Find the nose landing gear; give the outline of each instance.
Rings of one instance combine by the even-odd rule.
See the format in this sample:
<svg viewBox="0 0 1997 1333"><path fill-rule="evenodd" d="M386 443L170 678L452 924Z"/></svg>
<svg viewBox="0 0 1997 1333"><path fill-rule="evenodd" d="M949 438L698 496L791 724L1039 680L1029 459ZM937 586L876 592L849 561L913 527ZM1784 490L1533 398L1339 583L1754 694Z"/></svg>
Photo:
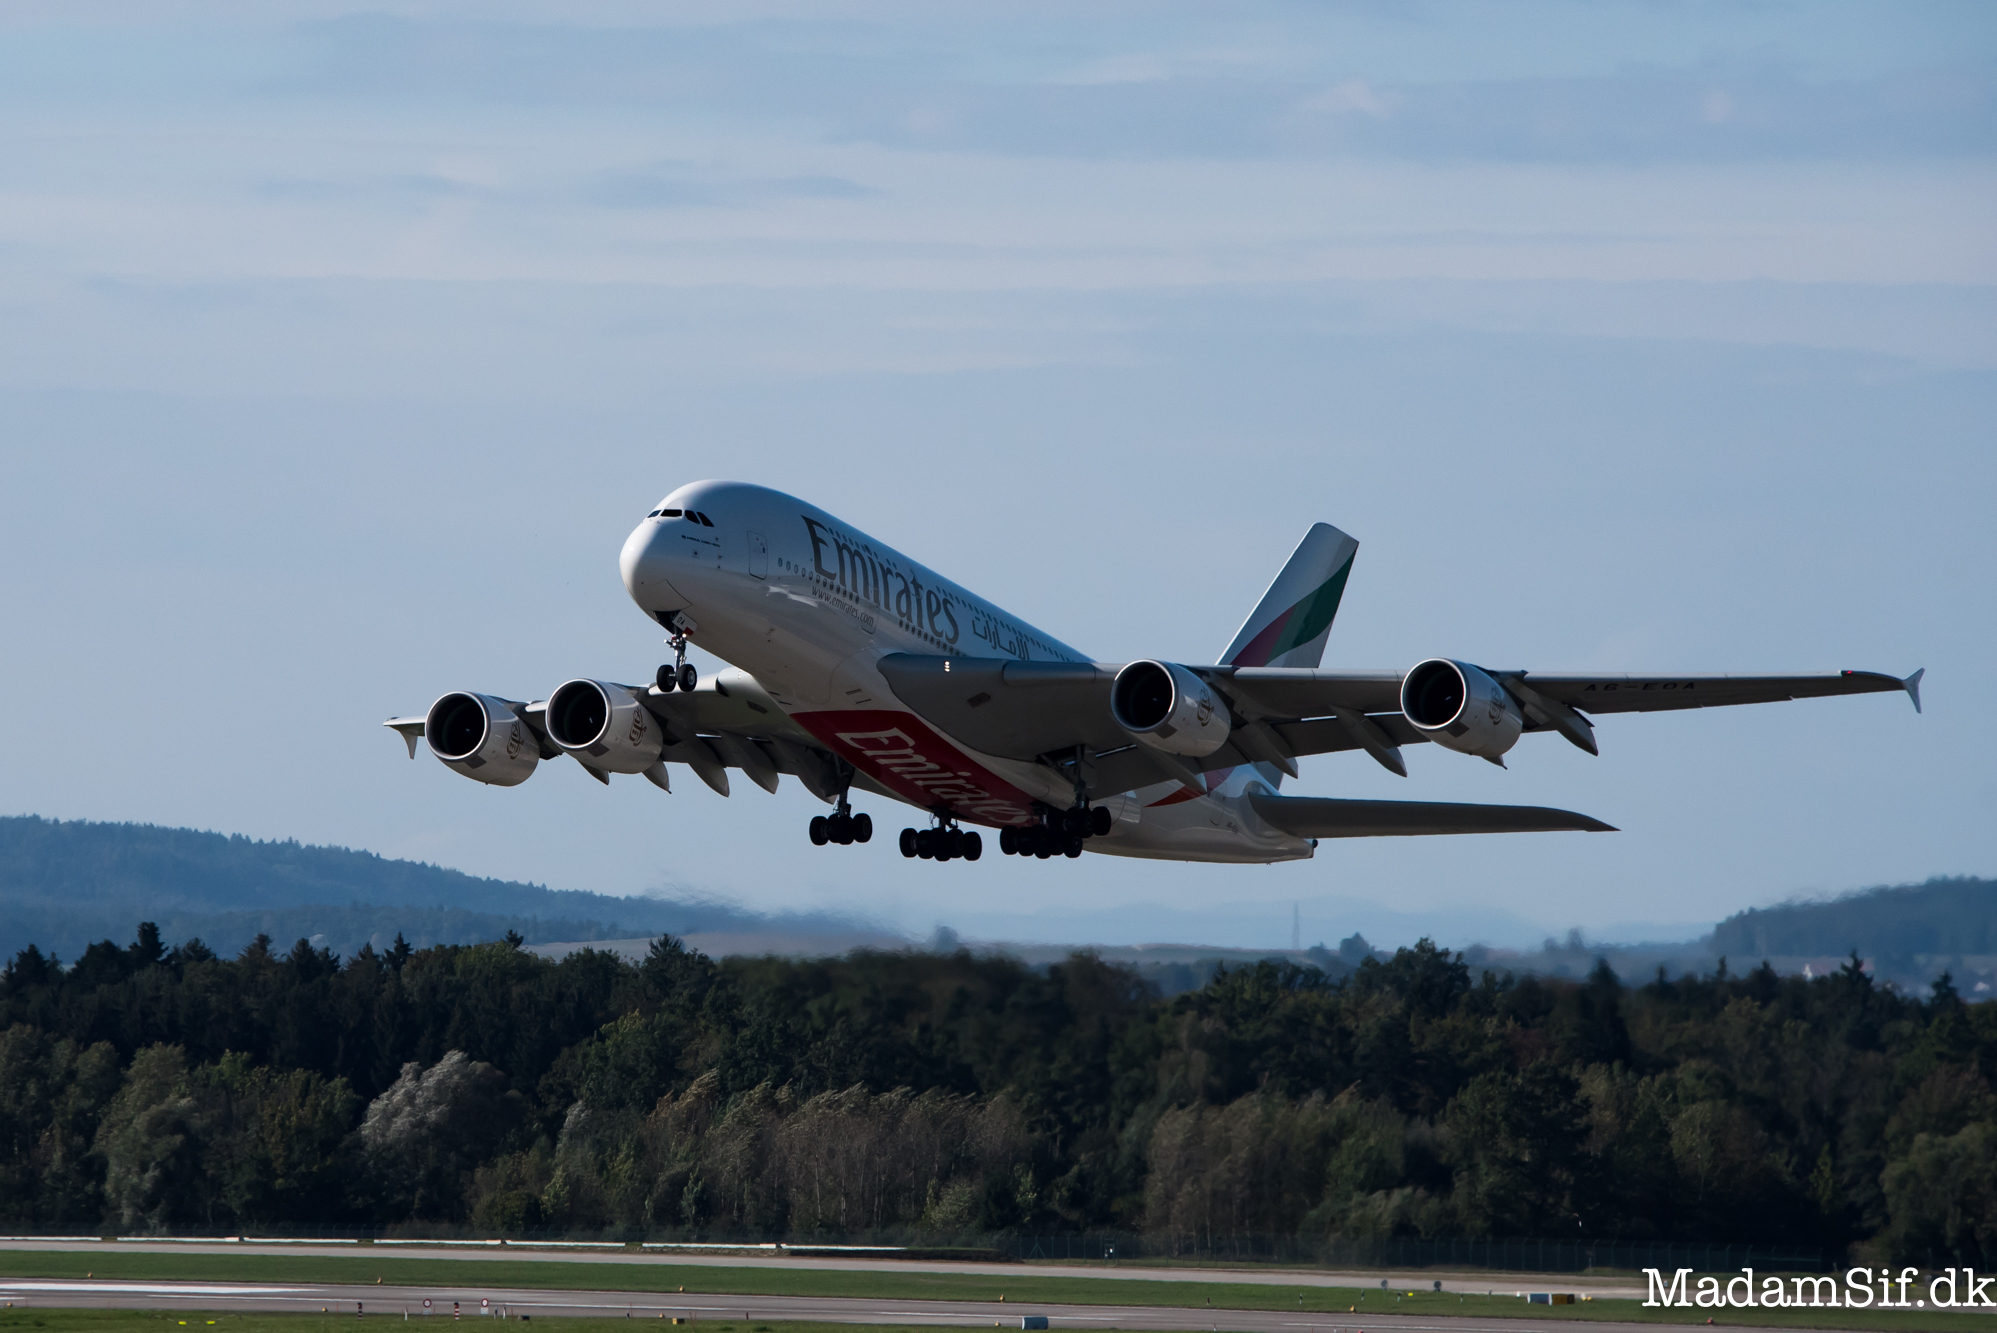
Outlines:
<svg viewBox="0 0 1997 1333"><path fill-rule="evenodd" d="M688 636L694 628L693 623L681 613L676 612L666 619L670 634L667 642L675 652L675 663L660 665L655 677L655 684L662 693L671 693L676 687L685 692L694 692L698 683L698 671L685 659Z"/></svg>

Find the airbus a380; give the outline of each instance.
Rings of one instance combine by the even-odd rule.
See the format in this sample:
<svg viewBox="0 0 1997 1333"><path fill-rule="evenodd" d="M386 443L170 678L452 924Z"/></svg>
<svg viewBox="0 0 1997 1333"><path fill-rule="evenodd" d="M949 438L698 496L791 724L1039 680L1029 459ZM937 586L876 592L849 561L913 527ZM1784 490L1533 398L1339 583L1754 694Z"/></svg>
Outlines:
<svg viewBox="0 0 1997 1333"><path fill-rule="evenodd" d="M533 703L466 691L442 695L425 715L389 719L414 756L420 738L447 767L486 785L517 786L544 760L570 756L599 781L638 773L670 792L670 765L681 763L726 797L733 768L774 794L787 773L833 809L808 821L813 843L867 843L873 819L851 808L858 792L897 800L928 814L928 826L901 831L904 857L978 860L985 828L997 828L1002 852L1043 858L1084 852L1191 861L1262 863L1309 858L1322 837L1612 829L1583 814L1541 807L1281 796L1301 757L1354 750L1405 777L1404 746L1425 742L1498 764L1525 733L1553 733L1596 755L1593 716L1904 690L1918 711L1920 677L1861 672L1790 676L1545 674L1432 657L1405 671L1318 668L1359 543L1326 523L1313 526L1215 663L1099 662L820 509L762 486L707 480L675 489L626 539L619 566L634 603L666 629L676 657L643 686L578 677ZM704 681L684 656L690 640L732 665Z"/></svg>

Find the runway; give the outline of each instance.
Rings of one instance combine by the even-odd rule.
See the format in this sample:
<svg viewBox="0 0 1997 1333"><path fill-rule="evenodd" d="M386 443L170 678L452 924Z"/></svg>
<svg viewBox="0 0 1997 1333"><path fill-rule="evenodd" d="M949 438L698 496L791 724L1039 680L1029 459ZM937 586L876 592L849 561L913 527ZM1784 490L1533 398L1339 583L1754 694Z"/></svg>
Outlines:
<svg viewBox="0 0 1997 1333"><path fill-rule="evenodd" d="M1047 1277L1304 1287L1379 1288L1430 1288L1439 1280L1443 1291L1464 1294L1505 1294L1523 1291L1570 1291L1602 1298L1643 1299L1647 1288L1630 1278L1495 1272L1455 1273L1424 1271L1397 1276L1379 1271L1333 1271L1321 1268L1111 1266L1100 1262L1018 1263L765 1254L733 1249L709 1251L635 1251L618 1247L557 1249L530 1245L448 1244L410 1242L361 1246L349 1241L192 1240L186 1241L0 1237L0 1250L126 1253L267 1254L387 1258L392 1256L512 1263L527 1259L610 1265L682 1265L708 1268L797 1269L935 1274L952 1273L1008 1278Z"/></svg>
<svg viewBox="0 0 1997 1333"><path fill-rule="evenodd" d="M1419 1333L1576 1333L1572 1320L1491 1318L1440 1319L1428 1316L1312 1316L1299 1312L1134 1306L1080 1306L1019 1303L763 1296L734 1298L710 1295L675 1298L654 1293L524 1290L499 1287L199 1283L0 1279L0 1298L22 1308L106 1308L186 1311L327 1313L389 1319L567 1316L593 1316L743 1322L766 1320L973 1327L989 1325L1020 1327L1021 1316L1045 1316L1053 1328L1132 1329L1242 1333L1359 1333L1382 1329ZM1590 1333L1656 1333L1657 1325L1589 1322Z"/></svg>

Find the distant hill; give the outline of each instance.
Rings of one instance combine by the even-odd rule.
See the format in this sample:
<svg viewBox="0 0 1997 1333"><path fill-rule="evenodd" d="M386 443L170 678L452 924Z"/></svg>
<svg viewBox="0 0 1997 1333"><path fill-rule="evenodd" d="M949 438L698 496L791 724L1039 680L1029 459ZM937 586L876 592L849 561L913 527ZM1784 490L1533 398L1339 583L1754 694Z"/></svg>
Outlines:
<svg viewBox="0 0 1997 1333"><path fill-rule="evenodd" d="M1719 923L1711 939L1711 950L1732 960L1768 958L1819 958L1844 956L1855 950L1885 972L1932 969L1929 978L1952 959L1989 959L1997 955L1997 880L1961 877L1932 879L1920 885L1875 887L1821 901L1799 901L1739 913Z"/></svg>
<svg viewBox="0 0 1997 1333"><path fill-rule="evenodd" d="M1581 979L1601 959L1627 980L1643 981L1661 967L1670 975L1714 973L1722 957L1735 974L1753 969L1766 959L1780 974L1823 973L1840 966L1855 950L1878 982L1891 982L1910 993L1923 993L1946 970L1966 999L1997 998L1997 881L1961 877L1934 879L1919 885L1873 887L1822 900L1801 900L1733 914L1702 938L1682 942L1621 945L1589 942L1573 931L1565 941L1549 940L1537 951L1471 948L1467 956L1472 966Z"/></svg>
<svg viewBox="0 0 1997 1333"><path fill-rule="evenodd" d="M400 931L414 945L476 942L516 930L530 941L601 939L645 934L768 929L775 922L797 932L851 932L853 922L820 914L771 918L722 904L619 897L478 877L422 863L387 859L368 852L143 825L55 821L29 816L0 818L0 957L10 957L31 942L73 960L94 940L128 941L140 919L155 921L169 942L198 937L220 952L235 953L261 931L284 945L303 937L348 955L372 940L380 947Z"/></svg>

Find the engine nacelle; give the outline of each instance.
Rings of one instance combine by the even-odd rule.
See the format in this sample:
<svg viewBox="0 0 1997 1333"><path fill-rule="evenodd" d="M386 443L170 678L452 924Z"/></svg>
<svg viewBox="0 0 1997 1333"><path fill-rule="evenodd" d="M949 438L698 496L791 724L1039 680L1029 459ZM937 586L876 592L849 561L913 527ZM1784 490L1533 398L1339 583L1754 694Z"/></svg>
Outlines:
<svg viewBox="0 0 1997 1333"><path fill-rule="evenodd" d="M1113 719L1139 742L1176 755L1199 757L1210 755L1227 742L1231 727L1229 710L1203 679L1181 665L1146 660L1129 663L1118 672L1111 688L1110 705Z"/></svg>
<svg viewBox="0 0 1997 1333"><path fill-rule="evenodd" d="M501 786L519 785L532 775L540 758L539 742L528 725L515 714L508 703L497 698L466 692L446 693L434 703L425 719L424 736L432 751L448 768L482 783Z"/></svg>
<svg viewBox="0 0 1997 1333"><path fill-rule="evenodd" d="M1473 665L1448 659L1431 659L1418 664L1404 676L1401 692L1402 711L1410 723L1425 733L1430 740L1454 751L1495 760L1515 745L1525 725L1517 703L1492 677Z"/></svg>
<svg viewBox="0 0 1997 1333"><path fill-rule="evenodd" d="M634 774L643 772L660 759L664 739L662 726L630 689L584 678L565 682L550 695L546 707L546 727L553 742L589 766L607 772Z"/></svg>

